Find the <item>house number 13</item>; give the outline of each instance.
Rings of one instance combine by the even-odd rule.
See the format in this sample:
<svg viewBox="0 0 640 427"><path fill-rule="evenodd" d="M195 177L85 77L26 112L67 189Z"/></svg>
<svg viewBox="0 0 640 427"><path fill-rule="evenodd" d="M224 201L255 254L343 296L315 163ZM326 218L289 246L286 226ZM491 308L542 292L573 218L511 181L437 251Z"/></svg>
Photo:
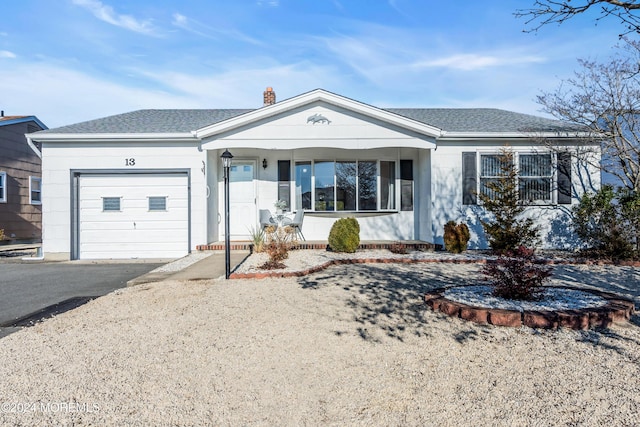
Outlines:
<svg viewBox="0 0 640 427"><path fill-rule="evenodd" d="M125 161L125 165L128 166L135 166L135 158L126 158Z"/></svg>

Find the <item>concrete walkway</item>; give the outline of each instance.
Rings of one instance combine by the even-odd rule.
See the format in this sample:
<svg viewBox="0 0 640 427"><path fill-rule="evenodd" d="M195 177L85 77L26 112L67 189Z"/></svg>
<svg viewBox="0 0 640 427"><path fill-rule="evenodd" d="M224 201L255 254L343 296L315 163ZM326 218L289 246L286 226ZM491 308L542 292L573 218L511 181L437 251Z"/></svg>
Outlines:
<svg viewBox="0 0 640 427"><path fill-rule="evenodd" d="M204 254L201 252L195 252L188 256L155 270L127 282L127 286L133 286L153 282L168 280L203 280L224 278L225 274L225 253L222 251L214 251L209 254L205 252L206 257L189 265L190 258L200 257ZM251 254L248 250L239 250L230 252L230 264L232 272L240 264ZM181 266L187 264L185 268ZM174 264L175 268L170 267Z"/></svg>

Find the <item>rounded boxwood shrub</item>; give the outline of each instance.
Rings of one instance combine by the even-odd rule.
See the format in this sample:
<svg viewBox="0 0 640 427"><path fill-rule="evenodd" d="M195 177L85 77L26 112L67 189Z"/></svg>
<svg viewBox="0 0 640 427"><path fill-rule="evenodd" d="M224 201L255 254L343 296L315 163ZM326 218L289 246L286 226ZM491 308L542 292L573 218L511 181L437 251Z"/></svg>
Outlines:
<svg viewBox="0 0 640 427"><path fill-rule="evenodd" d="M358 222L355 218L341 218L334 223L330 231L328 240L329 246L334 252L343 252L352 253L356 251L360 243L360 239L359 235L360 229Z"/></svg>

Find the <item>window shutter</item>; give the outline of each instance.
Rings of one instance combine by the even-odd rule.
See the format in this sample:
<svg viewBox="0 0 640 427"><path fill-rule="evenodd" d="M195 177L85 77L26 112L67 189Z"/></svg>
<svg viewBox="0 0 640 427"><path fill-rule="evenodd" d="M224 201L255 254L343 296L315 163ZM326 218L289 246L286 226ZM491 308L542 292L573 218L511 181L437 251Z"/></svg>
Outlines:
<svg viewBox="0 0 640 427"><path fill-rule="evenodd" d="M473 205L477 204L477 173L476 152L462 152L462 178L463 200L463 205Z"/></svg>
<svg viewBox="0 0 640 427"><path fill-rule="evenodd" d="M568 152L559 152L557 158L558 171L557 178L557 200L558 204L571 204L572 196L571 171L571 154Z"/></svg>
<svg viewBox="0 0 640 427"><path fill-rule="evenodd" d="M286 209L291 211L290 188L291 188L290 181L290 160L278 160L278 200L283 200L287 203Z"/></svg>

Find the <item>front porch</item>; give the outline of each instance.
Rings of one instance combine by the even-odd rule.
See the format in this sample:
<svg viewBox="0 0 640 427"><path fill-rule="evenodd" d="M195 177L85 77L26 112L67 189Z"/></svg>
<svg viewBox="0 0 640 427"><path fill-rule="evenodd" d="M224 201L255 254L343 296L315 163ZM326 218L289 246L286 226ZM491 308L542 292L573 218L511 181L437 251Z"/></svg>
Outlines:
<svg viewBox="0 0 640 427"><path fill-rule="evenodd" d="M433 251L442 249L441 245L434 244L429 242L417 240L403 240L399 241L385 240L377 240L373 241L361 241L358 250L373 249L377 249L404 248L408 251ZM317 240L315 241L307 241L297 242L292 248L292 250L301 249L305 249L322 250L327 249L328 243L326 240ZM216 242L205 245L199 245L195 247L197 251L225 251L225 241L221 242ZM230 244L230 250L252 250L253 243L249 241L232 241Z"/></svg>

